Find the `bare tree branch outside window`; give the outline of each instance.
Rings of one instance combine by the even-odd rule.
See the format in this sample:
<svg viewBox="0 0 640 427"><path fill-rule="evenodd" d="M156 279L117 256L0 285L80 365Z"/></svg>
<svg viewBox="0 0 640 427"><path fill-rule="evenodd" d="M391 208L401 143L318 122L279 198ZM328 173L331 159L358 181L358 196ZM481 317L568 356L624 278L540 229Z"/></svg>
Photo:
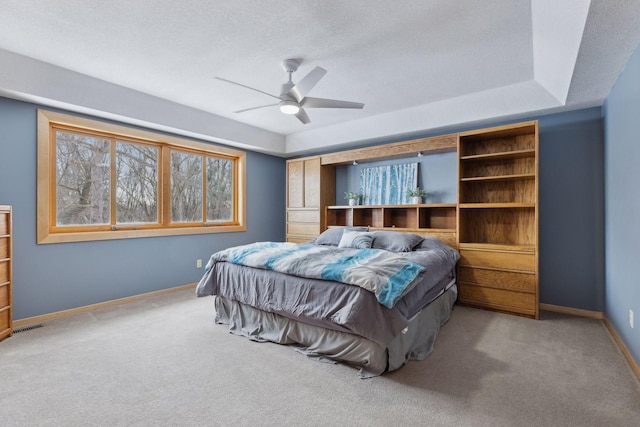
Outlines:
<svg viewBox="0 0 640 427"><path fill-rule="evenodd" d="M202 156L190 153L171 151L171 221L176 223L199 222L203 221L202 214L202 204L203 200L202 187Z"/></svg>
<svg viewBox="0 0 640 427"><path fill-rule="evenodd" d="M233 181L232 172L233 174L232 161L225 159L221 159L208 157L207 160L206 180L207 184L207 221L212 222L220 222L231 221L233 218Z"/></svg>
<svg viewBox="0 0 640 427"><path fill-rule="evenodd" d="M159 150L155 147L117 141L116 146L116 222L120 224L127 223L158 223L158 158Z"/></svg>
<svg viewBox="0 0 640 427"><path fill-rule="evenodd" d="M110 224L110 140L93 137L57 131L56 136L56 218L58 226Z"/></svg>

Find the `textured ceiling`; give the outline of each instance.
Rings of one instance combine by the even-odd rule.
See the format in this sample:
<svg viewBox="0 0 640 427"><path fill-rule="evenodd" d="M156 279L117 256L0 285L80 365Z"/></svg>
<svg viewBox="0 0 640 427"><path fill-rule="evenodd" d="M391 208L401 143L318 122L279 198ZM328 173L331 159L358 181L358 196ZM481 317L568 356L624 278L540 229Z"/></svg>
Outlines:
<svg viewBox="0 0 640 427"><path fill-rule="evenodd" d="M319 1L139 0L135 1L59 0L52 2L28 0L0 2L0 94L286 156L294 154L405 135L417 135L471 123L601 105L640 40L640 1L582 0L427 0L395 2L377 0ZM232 111L273 103L271 97L214 79L219 76L277 95L287 76L279 64L285 58L300 58L304 61L293 77L295 83L317 65L329 71L308 95L366 103L363 110L308 109L311 123L306 125L272 107L237 114Z"/></svg>

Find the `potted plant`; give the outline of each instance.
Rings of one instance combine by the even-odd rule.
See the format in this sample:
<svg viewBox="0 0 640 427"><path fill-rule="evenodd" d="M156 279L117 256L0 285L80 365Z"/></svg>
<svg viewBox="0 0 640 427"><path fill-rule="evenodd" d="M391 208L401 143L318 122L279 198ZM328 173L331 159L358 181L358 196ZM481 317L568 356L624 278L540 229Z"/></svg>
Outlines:
<svg viewBox="0 0 640 427"><path fill-rule="evenodd" d="M360 193L354 192L345 192L345 199L348 199L349 203L349 206L354 206L358 205L359 201L362 196Z"/></svg>
<svg viewBox="0 0 640 427"><path fill-rule="evenodd" d="M423 198L427 195L426 190L419 188L421 187L417 187L414 189L409 189L406 191L406 195L410 198L410 204L420 204L423 202Z"/></svg>

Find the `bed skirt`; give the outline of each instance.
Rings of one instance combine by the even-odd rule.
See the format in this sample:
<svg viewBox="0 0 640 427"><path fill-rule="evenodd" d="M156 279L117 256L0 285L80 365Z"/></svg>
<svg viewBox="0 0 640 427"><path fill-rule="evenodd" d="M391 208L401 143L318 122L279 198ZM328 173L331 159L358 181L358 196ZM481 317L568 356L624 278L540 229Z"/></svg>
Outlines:
<svg viewBox="0 0 640 427"><path fill-rule="evenodd" d="M457 297L457 287L454 285L417 314L403 331L395 336L387 347L362 337L344 332L331 330L297 321L219 296L215 297L216 323L228 325L231 333L243 336L258 342L272 342L292 346L309 357L334 363L341 362L359 368L359 377L366 378L380 375L386 371L392 371L401 367L409 360L423 360L432 352L441 326L448 320Z"/></svg>

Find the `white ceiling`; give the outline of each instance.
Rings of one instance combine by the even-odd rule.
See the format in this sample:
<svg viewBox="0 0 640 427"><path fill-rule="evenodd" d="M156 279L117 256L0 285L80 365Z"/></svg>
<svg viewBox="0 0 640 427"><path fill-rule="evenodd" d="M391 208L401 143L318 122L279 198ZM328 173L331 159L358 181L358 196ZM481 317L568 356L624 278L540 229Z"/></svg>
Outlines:
<svg viewBox="0 0 640 427"><path fill-rule="evenodd" d="M0 4L0 94L11 97L284 156L453 129L458 126L601 105L640 40L640 0L404 0L292 1L230 0L107 0L3 0ZM272 103L274 98L217 80L216 75L277 95L287 76L279 64L285 58L300 58L304 61L293 77L295 83L317 65L329 71L308 95L366 103L363 110L308 109L311 123L303 126L295 117L283 115L275 106L237 114L232 111Z"/></svg>

